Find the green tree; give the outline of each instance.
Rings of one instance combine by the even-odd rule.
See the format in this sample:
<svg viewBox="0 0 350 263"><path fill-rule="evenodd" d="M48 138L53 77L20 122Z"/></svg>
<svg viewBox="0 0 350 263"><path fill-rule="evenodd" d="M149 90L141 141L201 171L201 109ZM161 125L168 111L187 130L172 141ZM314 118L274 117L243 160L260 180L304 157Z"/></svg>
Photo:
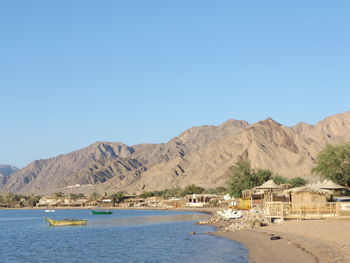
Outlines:
<svg viewBox="0 0 350 263"><path fill-rule="evenodd" d="M100 199L100 194L96 192L93 192L90 196L90 198L88 198L92 201L96 201L99 197Z"/></svg>
<svg viewBox="0 0 350 263"><path fill-rule="evenodd" d="M200 194L204 192L205 190L204 188L197 186L193 184L187 186L183 189L182 194L184 196L190 194Z"/></svg>
<svg viewBox="0 0 350 263"><path fill-rule="evenodd" d="M83 193L78 193L77 195L77 199L84 199L85 198L85 194Z"/></svg>
<svg viewBox="0 0 350 263"><path fill-rule="evenodd" d="M38 203L42 196L32 194L28 196L24 199L26 199L25 204L26 206L31 207L35 207L37 203Z"/></svg>
<svg viewBox="0 0 350 263"><path fill-rule="evenodd" d="M252 169L249 160L243 160L237 162L233 167L232 173L228 182L228 190L229 194L235 197L241 197L244 190L250 189L259 185L270 179L272 175L271 171L264 169Z"/></svg>
<svg viewBox="0 0 350 263"><path fill-rule="evenodd" d="M212 194L223 195L227 193L227 188L222 186L219 186L219 187L207 189L204 193L208 194Z"/></svg>
<svg viewBox="0 0 350 263"><path fill-rule="evenodd" d="M349 187L350 185L350 144L339 145L335 146L331 145L327 145L325 149L319 153L317 157L315 166L312 170L312 172L319 175L323 178L331 179L333 181L344 186Z"/></svg>
<svg viewBox="0 0 350 263"><path fill-rule="evenodd" d="M290 179L286 182L293 187L298 187L303 186L307 184L307 180L303 179L305 178L297 177L295 177Z"/></svg>
<svg viewBox="0 0 350 263"><path fill-rule="evenodd" d="M119 192L117 193L112 195L112 205L115 206L115 204L118 204L124 201L125 200L125 196L123 192Z"/></svg>
<svg viewBox="0 0 350 263"><path fill-rule="evenodd" d="M290 179L277 175L275 176L273 176L272 179L275 183L279 185L284 184L288 184L292 187L299 187L305 185L307 182L308 181L303 178L299 177L295 177Z"/></svg>
<svg viewBox="0 0 350 263"><path fill-rule="evenodd" d="M282 184L286 184L288 183L288 179L284 177L277 175L276 175L271 178L274 182L275 183L279 185Z"/></svg>
<svg viewBox="0 0 350 263"><path fill-rule="evenodd" d="M57 198L60 198L65 196L63 192L57 192L53 195Z"/></svg>
<svg viewBox="0 0 350 263"><path fill-rule="evenodd" d="M78 194L72 193L70 193L69 196L70 199L76 201L78 198Z"/></svg>
<svg viewBox="0 0 350 263"><path fill-rule="evenodd" d="M145 191L141 193L140 196L142 198L146 198L155 196L153 192L151 191Z"/></svg>
<svg viewBox="0 0 350 263"><path fill-rule="evenodd" d="M5 193L4 200L6 205L10 207L14 207L19 200L20 200L18 195L16 195L12 193L7 193L6 195Z"/></svg>
<svg viewBox="0 0 350 263"><path fill-rule="evenodd" d="M166 198L173 197L178 197L182 196L182 194L183 190L180 188L169 188L171 189L166 189L163 191L162 191L161 195L162 197L168 199Z"/></svg>

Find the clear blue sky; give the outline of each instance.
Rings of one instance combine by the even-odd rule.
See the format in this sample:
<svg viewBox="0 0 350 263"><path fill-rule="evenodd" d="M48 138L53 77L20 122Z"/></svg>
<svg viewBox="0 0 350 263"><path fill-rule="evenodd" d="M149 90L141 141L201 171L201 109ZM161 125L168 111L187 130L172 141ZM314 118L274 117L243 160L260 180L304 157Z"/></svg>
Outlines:
<svg viewBox="0 0 350 263"><path fill-rule="evenodd" d="M23 167L33 160L51 157L84 147L96 141L119 141L130 145L145 142L165 142L190 127L207 124L219 124L231 118L245 120L251 123L270 117L285 125L290 126L302 121L314 124L327 116L350 110L350 1L339 1L304 0L298 1L245 1L207 1L203 0L151 1L84 0L30 1L5 0L0 3L0 162Z"/></svg>

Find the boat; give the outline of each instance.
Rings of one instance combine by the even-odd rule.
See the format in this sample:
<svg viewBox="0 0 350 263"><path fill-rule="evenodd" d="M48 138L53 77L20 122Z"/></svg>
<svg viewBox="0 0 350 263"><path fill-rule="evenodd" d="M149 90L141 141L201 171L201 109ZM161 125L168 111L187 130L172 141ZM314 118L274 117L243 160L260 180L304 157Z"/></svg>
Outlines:
<svg viewBox="0 0 350 263"><path fill-rule="evenodd" d="M45 212L47 213L51 212L55 212L55 210L46 209Z"/></svg>
<svg viewBox="0 0 350 263"><path fill-rule="evenodd" d="M217 210L217 214L224 218L225 219L237 219L242 217L243 216L243 212L239 210L227 209L226 210L218 211Z"/></svg>
<svg viewBox="0 0 350 263"><path fill-rule="evenodd" d="M87 220L85 219L66 219L58 220L45 217L45 219L49 224L51 226L63 226L80 225L85 225L87 224Z"/></svg>
<svg viewBox="0 0 350 263"><path fill-rule="evenodd" d="M109 210L91 210L92 214L97 215L104 214L108 214L109 215L113 213L113 211Z"/></svg>

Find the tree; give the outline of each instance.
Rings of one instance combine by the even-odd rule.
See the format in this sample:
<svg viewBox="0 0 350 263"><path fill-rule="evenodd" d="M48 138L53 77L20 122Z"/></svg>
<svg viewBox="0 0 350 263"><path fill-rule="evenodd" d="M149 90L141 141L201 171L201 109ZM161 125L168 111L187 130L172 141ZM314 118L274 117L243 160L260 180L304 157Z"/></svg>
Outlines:
<svg viewBox="0 0 350 263"><path fill-rule="evenodd" d="M228 182L228 188L229 194L235 197L241 197L244 190L250 189L259 185L270 179L272 175L271 171L264 169L252 169L249 160L243 160L237 162L233 167L232 173Z"/></svg>
<svg viewBox="0 0 350 263"><path fill-rule="evenodd" d="M274 182L275 183L279 185L282 184L286 184L288 183L288 179L284 177L277 175L276 175L272 177L272 179Z"/></svg>
<svg viewBox="0 0 350 263"><path fill-rule="evenodd" d="M290 185L292 186L290 187L298 187L306 185L307 182L308 181L303 178L299 177L295 177L290 179L286 182Z"/></svg>
<svg viewBox="0 0 350 263"><path fill-rule="evenodd" d="M100 194L96 192L94 192L90 195L89 199L92 201L96 201L99 197L100 199Z"/></svg>
<svg viewBox="0 0 350 263"><path fill-rule="evenodd" d="M166 198L173 197L178 197L182 196L182 194L183 190L180 188L169 188L171 189L166 189L162 191L161 190L161 195L162 197L168 199Z"/></svg>
<svg viewBox="0 0 350 263"><path fill-rule="evenodd" d="M5 204L9 206L10 207L15 207L17 205L21 205L22 200L24 200L24 196L19 194L10 193L6 193L4 197Z"/></svg>
<svg viewBox="0 0 350 263"><path fill-rule="evenodd" d="M78 193L77 195L77 199L84 199L85 198L85 194L83 193Z"/></svg>
<svg viewBox="0 0 350 263"><path fill-rule="evenodd" d="M209 194L213 194L222 195L226 194L228 190L227 189L226 187L220 186L219 187L207 189L204 193Z"/></svg>
<svg viewBox="0 0 350 263"><path fill-rule="evenodd" d="M57 198L60 198L65 196L63 192L57 192L53 195Z"/></svg>
<svg viewBox="0 0 350 263"><path fill-rule="evenodd" d="M30 195L25 198L26 200L26 201L25 205L31 207L35 207L37 203L38 203L41 198L41 196L32 194Z"/></svg>
<svg viewBox="0 0 350 263"><path fill-rule="evenodd" d="M344 186L349 187L350 185L350 144L339 145L335 146L331 145L327 145L325 149L319 153L317 157L315 166L312 170L312 172L319 175L323 178L331 179L333 181Z"/></svg>
<svg viewBox="0 0 350 263"><path fill-rule="evenodd" d="M191 194L200 194L204 192L205 190L204 188L197 186L193 184L187 186L183 189L182 194L183 196Z"/></svg>
<svg viewBox="0 0 350 263"><path fill-rule="evenodd" d="M151 191L145 191L141 193L140 196L142 198L146 198L155 196L153 192Z"/></svg>
<svg viewBox="0 0 350 263"><path fill-rule="evenodd" d="M69 196L70 199L76 201L78 198L78 194L72 193L70 193Z"/></svg>
<svg viewBox="0 0 350 263"><path fill-rule="evenodd" d="M112 199L113 205L114 207L116 203L118 204L123 201L124 201L125 197L125 196L123 192L119 192L117 193L112 195Z"/></svg>

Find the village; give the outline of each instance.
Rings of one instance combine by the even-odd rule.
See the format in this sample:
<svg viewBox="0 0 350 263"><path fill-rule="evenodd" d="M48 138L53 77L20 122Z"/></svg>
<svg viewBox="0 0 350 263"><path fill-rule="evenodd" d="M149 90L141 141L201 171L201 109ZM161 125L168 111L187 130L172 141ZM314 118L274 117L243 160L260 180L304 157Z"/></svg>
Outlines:
<svg viewBox="0 0 350 263"><path fill-rule="evenodd" d="M204 193L198 194L194 193L183 196L175 196L166 198L161 196L147 196L140 194L129 195L120 193L112 195L99 196L96 192L87 197L83 194L70 194L66 195L59 193L49 196L43 196L33 201L31 205L34 208L50 209L59 208L90 208L99 207L127 209L133 208L137 209L190 209L202 211L214 211L214 214L224 219L236 219L241 217L248 212L252 212L270 223L286 220L293 220L333 218L343 218L350 217L350 196L347 196L349 189L330 180L326 180L298 187L291 188L289 184L275 184L273 180L269 180L264 183L251 189L242 191L242 198L234 198L227 194L208 194ZM4 208L9 207L19 208L24 207L28 207L26 198L17 198L17 202L12 201L12 205L6 204L4 198L0 206ZM242 212L237 214L237 210Z"/></svg>

